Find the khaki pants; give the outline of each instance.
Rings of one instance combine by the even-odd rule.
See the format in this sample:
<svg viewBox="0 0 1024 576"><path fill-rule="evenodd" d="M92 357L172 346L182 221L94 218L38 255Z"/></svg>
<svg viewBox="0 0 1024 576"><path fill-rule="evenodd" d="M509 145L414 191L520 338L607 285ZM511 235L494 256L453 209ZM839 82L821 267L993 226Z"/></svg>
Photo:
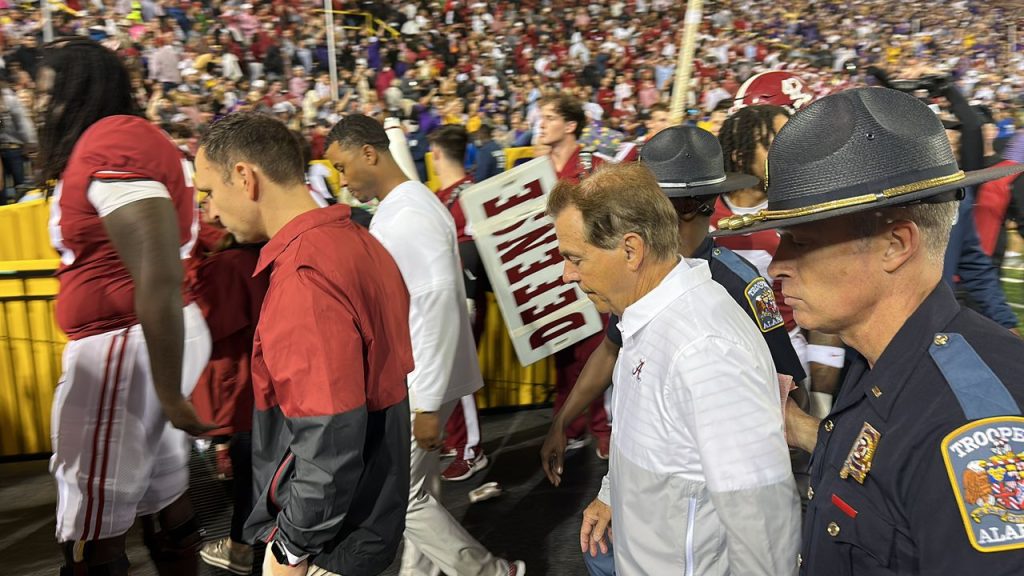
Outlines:
<svg viewBox="0 0 1024 576"><path fill-rule="evenodd" d="M497 576L507 574L509 565L503 560L495 557L466 531L437 500L440 494L440 476L439 455L437 451L428 452L420 449L413 437L411 449L410 478L410 497L406 520L405 543L400 572L401 576L435 576L441 572L463 576ZM453 401L442 406L439 414L442 430L457 401Z"/></svg>
<svg viewBox="0 0 1024 576"><path fill-rule="evenodd" d="M340 576L340 575L312 565L310 565L306 574L308 576ZM271 560L273 556L272 552L268 549L263 561L262 574L264 576L272 576L271 565Z"/></svg>

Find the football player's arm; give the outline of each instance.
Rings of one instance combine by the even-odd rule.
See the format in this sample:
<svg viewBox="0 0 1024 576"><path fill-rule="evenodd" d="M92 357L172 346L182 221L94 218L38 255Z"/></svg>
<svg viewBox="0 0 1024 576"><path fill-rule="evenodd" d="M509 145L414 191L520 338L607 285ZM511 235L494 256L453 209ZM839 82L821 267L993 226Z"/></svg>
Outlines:
<svg viewBox="0 0 1024 576"><path fill-rule="evenodd" d="M842 340L837 336L824 334L816 331L809 331L807 336L809 347L809 361L811 376L811 388L812 392L834 395L839 387L839 380L845 356Z"/></svg>
<svg viewBox="0 0 1024 576"><path fill-rule="evenodd" d="M183 269L179 252L180 241L176 209L169 197L146 197L118 207L108 214L101 216L107 232L122 262L130 274L134 283L135 310L145 337L155 389L165 414L174 426L193 435L199 435L216 427L201 422L192 407L181 393L184 339L183 303L181 295Z"/></svg>
<svg viewBox="0 0 1024 576"><path fill-rule="evenodd" d="M565 432L571 422L604 393L612 384L613 371L620 347L606 336L588 359L563 407L555 417L543 442L541 452L542 466L549 481L555 486L559 486L563 467L565 450L567 443Z"/></svg>

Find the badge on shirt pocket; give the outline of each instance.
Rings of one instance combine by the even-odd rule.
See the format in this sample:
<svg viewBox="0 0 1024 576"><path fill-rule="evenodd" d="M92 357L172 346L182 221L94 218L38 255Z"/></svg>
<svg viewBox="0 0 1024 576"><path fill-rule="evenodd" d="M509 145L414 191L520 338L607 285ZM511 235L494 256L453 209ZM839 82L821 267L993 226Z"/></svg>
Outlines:
<svg viewBox="0 0 1024 576"><path fill-rule="evenodd" d="M1024 548L1024 449L1024 418L1016 416L1002 416L973 421L955 430L944 438L941 444L945 465L971 545L980 552L994 552Z"/></svg>
<svg viewBox="0 0 1024 576"><path fill-rule="evenodd" d="M871 468L873 460L881 434L869 423L865 422L860 433L854 442L839 474L841 478L845 479L852 476L858 483L863 484Z"/></svg>
<svg viewBox="0 0 1024 576"><path fill-rule="evenodd" d="M757 277L745 287L745 294L761 332L767 332L784 324L784 320L777 304L773 290L766 280L762 277Z"/></svg>

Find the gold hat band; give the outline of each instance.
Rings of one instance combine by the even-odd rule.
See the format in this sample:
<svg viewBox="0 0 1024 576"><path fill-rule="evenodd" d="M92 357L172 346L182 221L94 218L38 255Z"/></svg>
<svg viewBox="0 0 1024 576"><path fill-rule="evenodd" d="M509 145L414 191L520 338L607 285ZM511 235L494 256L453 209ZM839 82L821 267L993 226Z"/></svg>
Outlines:
<svg viewBox="0 0 1024 576"><path fill-rule="evenodd" d="M930 179L886 189L879 193L867 194L844 199L825 202L805 207L783 210L761 210L756 213L730 216L719 220L717 226L719 230L738 230L762 221L787 219L814 214L854 206L871 203L955 182L964 179L966 175L962 170L954 174Z"/></svg>

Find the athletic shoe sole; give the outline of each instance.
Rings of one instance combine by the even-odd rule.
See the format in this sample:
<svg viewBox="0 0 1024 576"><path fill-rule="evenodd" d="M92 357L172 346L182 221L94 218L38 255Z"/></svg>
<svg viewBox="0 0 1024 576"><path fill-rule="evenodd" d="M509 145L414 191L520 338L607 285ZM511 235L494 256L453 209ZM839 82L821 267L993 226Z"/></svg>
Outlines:
<svg viewBox="0 0 1024 576"><path fill-rule="evenodd" d="M223 569L239 576L249 576L252 572L252 566L245 567L237 564L233 564L228 560L218 557L206 554L205 551L200 551L200 556L203 561L209 565Z"/></svg>

